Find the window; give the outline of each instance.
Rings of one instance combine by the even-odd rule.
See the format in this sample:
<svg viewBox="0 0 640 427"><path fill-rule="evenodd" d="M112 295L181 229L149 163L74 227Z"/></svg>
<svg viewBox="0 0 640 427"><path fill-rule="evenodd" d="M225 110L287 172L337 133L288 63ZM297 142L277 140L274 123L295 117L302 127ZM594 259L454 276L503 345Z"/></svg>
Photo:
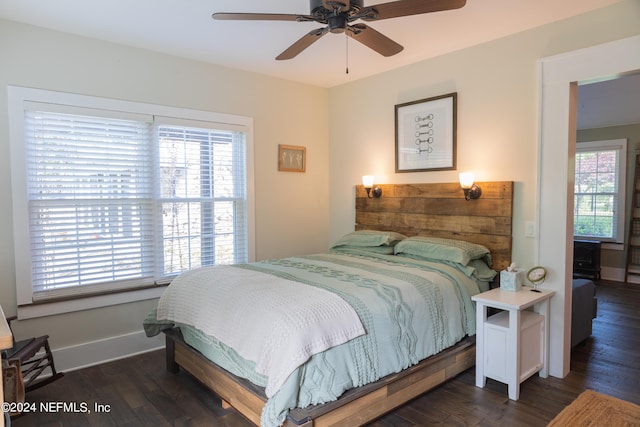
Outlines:
<svg viewBox="0 0 640 427"><path fill-rule="evenodd" d="M574 237L620 243L624 242L624 233L626 150L627 140L614 140L578 143L576 153L574 203Z"/></svg>
<svg viewBox="0 0 640 427"><path fill-rule="evenodd" d="M249 156L250 120L202 112L11 87L10 96L11 147L14 185L14 225L16 243L16 254L18 305L25 305L154 288L167 283L180 272L197 267L250 261L252 243L251 198L247 183L251 180Z"/></svg>

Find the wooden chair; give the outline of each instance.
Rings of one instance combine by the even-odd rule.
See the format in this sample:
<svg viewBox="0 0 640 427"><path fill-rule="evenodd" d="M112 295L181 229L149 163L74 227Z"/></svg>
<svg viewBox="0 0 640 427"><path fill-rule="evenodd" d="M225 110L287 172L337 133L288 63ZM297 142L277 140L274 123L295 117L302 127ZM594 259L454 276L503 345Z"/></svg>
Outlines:
<svg viewBox="0 0 640 427"><path fill-rule="evenodd" d="M20 359L22 375L25 388L25 393L50 383L62 377L64 374L56 371L52 354L48 341L49 335L44 335L38 337L26 339L16 342L15 338L13 347L3 351L2 357L6 359ZM48 367L51 371L51 375L43 378L39 378ZM16 316L9 316L6 320L11 328L11 322L17 318Z"/></svg>

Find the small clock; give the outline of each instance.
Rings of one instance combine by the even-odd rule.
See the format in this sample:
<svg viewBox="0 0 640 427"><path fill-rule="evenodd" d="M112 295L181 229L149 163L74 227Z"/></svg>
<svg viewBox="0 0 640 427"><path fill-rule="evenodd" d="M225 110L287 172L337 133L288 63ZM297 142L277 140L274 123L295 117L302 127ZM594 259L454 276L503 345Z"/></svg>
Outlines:
<svg viewBox="0 0 640 427"><path fill-rule="evenodd" d="M527 273L527 280L533 284L534 289L531 291L540 292L538 288L544 281L546 277L547 272L545 268L541 266L537 266L530 269Z"/></svg>

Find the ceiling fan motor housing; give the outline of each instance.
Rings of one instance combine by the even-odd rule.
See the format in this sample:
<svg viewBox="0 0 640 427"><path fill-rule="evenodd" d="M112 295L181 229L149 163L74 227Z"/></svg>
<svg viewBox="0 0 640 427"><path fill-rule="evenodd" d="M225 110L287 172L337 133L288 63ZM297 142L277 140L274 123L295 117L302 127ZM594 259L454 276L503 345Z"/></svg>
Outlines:
<svg viewBox="0 0 640 427"><path fill-rule="evenodd" d="M363 8L363 0L336 0L335 2L327 1L328 4L335 3L336 8L343 8L347 10L347 11L353 8L359 9ZM322 0L310 0L310 8L312 16L318 12L322 13L325 8Z"/></svg>
<svg viewBox="0 0 640 427"><path fill-rule="evenodd" d="M328 17L328 28L331 33L342 33L346 30L347 24L347 17L343 14L336 15L332 15Z"/></svg>

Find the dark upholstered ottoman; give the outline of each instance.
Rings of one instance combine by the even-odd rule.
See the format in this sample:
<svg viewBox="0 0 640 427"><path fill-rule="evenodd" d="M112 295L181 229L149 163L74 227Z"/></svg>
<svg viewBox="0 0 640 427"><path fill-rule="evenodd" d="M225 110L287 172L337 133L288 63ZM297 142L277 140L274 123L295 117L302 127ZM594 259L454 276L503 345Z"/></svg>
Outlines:
<svg viewBox="0 0 640 427"><path fill-rule="evenodd" d="M592 335L592 319L596 318L597 310L596 287L592 280L584 279L573 279L572 302L571 346L572 348Z"/></svg>

